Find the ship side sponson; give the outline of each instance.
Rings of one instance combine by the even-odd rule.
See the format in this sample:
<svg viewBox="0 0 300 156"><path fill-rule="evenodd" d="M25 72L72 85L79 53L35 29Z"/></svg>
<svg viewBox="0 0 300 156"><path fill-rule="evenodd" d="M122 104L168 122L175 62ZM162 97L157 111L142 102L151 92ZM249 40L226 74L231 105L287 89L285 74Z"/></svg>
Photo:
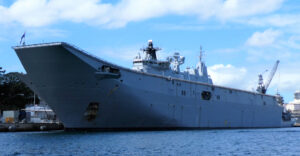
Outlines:
<svg viewBox="0 0 300 156"><path fill-rule="evenodd" d="M33 89L46 101L55 112L66 128L95 128L99 129L130 128L239 128L270 127L281 127L282 123L282 107L278 105L274 96L266 95L235 89L167 77L136 71L121 67L92 56L77 48L66 43L53 43L21 46L14 48L27 73L26 77L29 79Z"/></svg>

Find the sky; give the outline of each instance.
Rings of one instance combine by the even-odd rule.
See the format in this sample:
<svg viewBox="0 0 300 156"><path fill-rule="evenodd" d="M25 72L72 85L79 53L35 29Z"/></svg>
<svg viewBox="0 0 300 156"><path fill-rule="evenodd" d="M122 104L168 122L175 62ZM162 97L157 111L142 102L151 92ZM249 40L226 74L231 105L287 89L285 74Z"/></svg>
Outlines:
<svg viewBox="0 0 300 156"><path fill-rule="evenodd" d="M162 60L176 52L186 57L185 64L180 67L183 71L187 66L195 67L198 60L200 45L205 50L204 59L208 68L208 72L212 77L214 84L252 91L256 89L258 81L258 75L262 73L266 81L276 60L281 60L278 69L268 90L268 94L275 94L279 92L284 98L286 102L292 101L294 92L300 89L300 2L293 0L188 0L181 1L173 0L39 0L0 0L0 66L8 72L25 72L17 56L11 47L19 44L22 34L26 32L25 43L30 44L64 41L77 46L91 54L108 61L130 68L132 67L132 61L142 47L146 46L149 39L153 40L155 46L162 48L157 54ZM265 69L269 71L264 73Z"/></svg>

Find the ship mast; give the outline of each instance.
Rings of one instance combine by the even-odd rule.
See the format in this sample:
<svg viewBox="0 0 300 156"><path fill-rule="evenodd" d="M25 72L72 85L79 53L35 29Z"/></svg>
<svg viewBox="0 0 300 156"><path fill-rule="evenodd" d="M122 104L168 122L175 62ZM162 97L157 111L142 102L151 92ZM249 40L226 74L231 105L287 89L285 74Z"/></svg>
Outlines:
<svg viewBox="0 0 300 156"><path fill-rule="evenodd" d="M141 50L145 52L146 52L147 56L148 59L151 60L157 60L156 51L161 50L160 48L155 48L154 49L152 40L149 40L148 43L148 47Z"/></svg>

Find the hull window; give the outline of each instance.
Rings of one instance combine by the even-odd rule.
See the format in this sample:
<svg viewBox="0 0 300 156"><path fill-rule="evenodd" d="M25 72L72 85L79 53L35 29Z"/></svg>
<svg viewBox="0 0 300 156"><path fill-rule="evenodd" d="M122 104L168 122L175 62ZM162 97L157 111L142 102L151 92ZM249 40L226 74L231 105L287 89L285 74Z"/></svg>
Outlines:
<svg viewBox="0 0 300 156"><path fill-rule="evenodd" d="M211 98L211 92L207 91L203 91L201 94L203 100L210 100Z"/></svg>
<svg viewBox="0 0 300 156"><path fill-rule="evenodd" d="M186 95L186 91L184 90L182 90L181 93L184 97Z"/></svg>
<svg viewBox="0 0 300 156"><path fill-rule="evenodd" d="M86 109L85 113L84 114L86 120L91 121L95 120L96 117L98 112L99 107L99 103L95 102L91 102Z"/></svg>

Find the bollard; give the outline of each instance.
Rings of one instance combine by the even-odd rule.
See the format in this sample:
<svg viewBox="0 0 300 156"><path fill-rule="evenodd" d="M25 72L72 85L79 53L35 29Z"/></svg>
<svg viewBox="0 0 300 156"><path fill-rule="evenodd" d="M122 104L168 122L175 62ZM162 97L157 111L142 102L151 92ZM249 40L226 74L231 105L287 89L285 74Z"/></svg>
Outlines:
<svg viewBox="0 0 300 156"><path fill-rule="evenodd" d="M41 126L40 127L41 132L42 131L46 130L47 127L43 125Z"/></svg>
<svg viewBox="0 0 300 156"><path fill-rule="evenodd" d="M16 127L14 125L10 125L8 128L8 130L12 132L16 130Z"/></svg>

